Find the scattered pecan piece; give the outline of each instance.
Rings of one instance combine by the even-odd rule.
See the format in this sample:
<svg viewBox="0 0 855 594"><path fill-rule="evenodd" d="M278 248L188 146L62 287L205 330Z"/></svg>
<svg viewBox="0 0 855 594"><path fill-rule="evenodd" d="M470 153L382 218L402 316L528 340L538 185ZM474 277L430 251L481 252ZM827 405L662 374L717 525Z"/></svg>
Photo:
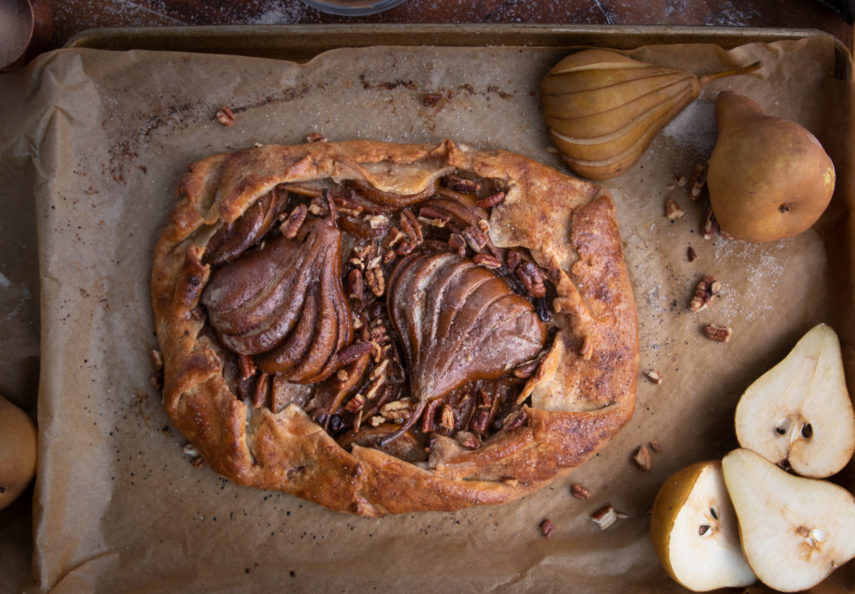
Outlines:
<svg viewBox="0 0 855 594"><path fill-rule="evenodd" d="M376 215L370 215L366 217L367 223L368 221L370 229L384 229L389 227L390 222L387 216L382 214L378 214Z"/></svg>
<svg viewBox="0 0 855 594"><path fill-rule="evenodd" d="M660 454L663 450L663 448L660 442L656 441L652 441L650 444L651 449L655 452Z"/></svg>
<svg viewBox="0 0 855 594"><path fill-rule="evenodd" d="M706 183L706 167L702 164L697 164L689 181L688 188L689 197L693 200L697 200L699 197Z"/></svg>
<svg viewBox="0 0 855 594"><path fill-rule="evenodd" d="M464 178L457 175L451 174L446 179L446 186L452 190L464 193L476 193L480 188L480 184L476 181Z"/></svg>
<svg viewBox="0 0 855 594"><path fill-rule="evenodd" d="M721 230L711 208L709 208L707 212L706 216L702 225L702 233L703 239L707 240L711 239L715 236L720 234Z"/></svg>
<svg viewBox="0 0 855 594"><path fill-rule="evenodd" d="M386 247L390 249L394 247L395 245L406 237L404 233L396 226L392 226L387 233L384 242Z"/></svg>
<svg viewBox="0 0 855 594"><path fill-rule="evenodd" d="M501 263L499 259L491 255L485 254L476 254L473 259L475 263L489 269L497 269L501 267Z"/></svg>
<svg viewBox="0 0 855 594"><path fill-rule="evenodd" d="M288 239L294 239L299 231L307 216L308 210L306 206L302 204L295 207L288 216L286 220L280 225L281 234Z"/></svg>
<svg viewBox="0 0 855 594"><path fill-rule="evenodd" d="M571 493L575 498L584 500L589 499L592 495L590 491L579 483L574 483L571 487Z"/></svg>
<svg viewBox="0 0 855 594"><path fill-rule="evenodd" d="M365 403L366 397L360 393L357 393L346 403L345 408L348 412L355 413L360 410L361 410Z"/></svg>
<svg viewBox="0 0 855 594"><path fill-rule="evenodd" d="M633 458L638 467L645 471L650 470L651 466L651 458L650 453L646 445L642 444L638 449L636 453Z"/></svg>
<svg viewBox="0 0 855 594"><path fill-rule="evenodd" d="M645 377L651 382L658 385L662 383L662 379L661 374L658 370L649 370L645 372Z"/></svg>
<svg viewBox="0 0 855 594"><path fill-rule="evenodd" d="M475 202L477 206L484 209L491 208L503 203L505 199L505 192L498 192L491 195L480 199Z"/></svg>
<svg viewBox="0 0 855 594"><path fill-rule="evenodd" d="M611 526L618 518L618 514L610 504L606 504L595 512L590 516L592 520L602 530L604 530Z"/></svg>
<svg viewBox="0 0 855 594"><path fill-rule="evenodd" d="M399 422L402 422L408 419L411 414L415 409L415 402L410 399L402 399L385 403L380 408L381 415L387 419Z"/></svg>
<svg viewBox="0 0 855 594"><path fill-rule="evenodd" d="M688 246L687 251L687 259L690 263L694 262L698 259L698 255L696 251L692 246Z"/></svg>
<svg viewBox="0 0 855 594"><path fill-rule="evenodd" d="M721 289L721 284L713 275L707 275L697 285L689 306L690 311L696 313L705 309L711 305L720 293Z"/></svg>
<svg viewBox="0 0 855 594"><path fill-rule="evenodd" d="M318 132L313 132L306 136L306 141L309 143L324 143L328 141L327 137L326 137Z"/></svg>
<svg viewBox="0 0 855 594"><path fill-rule="evenodd" d="M502 429L506 431L512 431L524 425L527 420L527 415L523 409L519 409L508 414L502 422Z"/></svg>
<svg viewBox="0 0 855 594"><path fill-rule="evenodd" d="M444 403L440 415L440 424L443 428L449 432L453 431L455 422L454 413L453 409L448 403Z"/></svg>
<svg viewBox="0 0 855 594"><path fill-rule="evenodd" d="M449 214L439 209L434 208L430 206L424 206L419 211L418 220L428 225L439 228L444 228L451 218Z"/></svg>
<svg viewBox="0 0 855 594"><path fill-rule="evenodd" d="M352 269L347 277L347 289L348 297L357 301L362 301L364 298L364 282L362 272L358 269Z"/></svg>
<svg viewBox="0 0 855 594"><path fill-rule="evenodd" d="M674 221L684 216L685 212L680 207L674 199L668 198L665 203L665 215L668 220Z"/></svg>
<svg viewBox="0 0 855 594"><path fill-rule="evenodd" d="M421 224L416 216L408 209L404 209L400 218L400 226L409 238L412 244L417 245L423 241L423 235L421 227Z"/></svg>
<svg viewBox="0 0 855 594"><path fill-rule="evenodd" d="M455 251L462 257L465 257L466 251L466 242L463 237L463 236L457 233L452 233L449 237L448 242L449 246Z"/></svg>
<svg viewBox="0 0 855 594"><path fill-rule="evenodd" d="M538 266L530 261L523 261L516 267L515 274L524 286L529 294L536 298L543 297L547 294L543 280L543 276Z"/></svg>
<svg viewBox="0 0 855 594"><path fill-rule="evenodd" d="M522 260L520 253L518 250L515 249L508 252L506 259L506 265L510 271L514 271L518 267Z"/></svg>
<svg viewBox="0 0 855 594"><path fill-rule="evenodd" d="M242 354L238 356L238 361L241 374L240 379L245 380L253 376L256 372L256 367L251 357Z"/></svg>
<svg viewBox="0 0 855 594"><path fill-rule="evenodd" d="M220 109L216 114L216 119L223 125L227 127L232 127L235 122L235 115L232 109L228 106L223 105Z"/></svg>
<svg viewBox="0 0 855 594"><path fill-rule="evenodd" d="M362 206L346 198L340 196L336 196L332 198L338 212L355 217L360 215L364 210Z"/></svg>
<svg viewBox="0 0 855 594"><path fill-rule="evenodd" d="M719 326L711 324L708 324L703 327L703 334L711 340L724 343L729 341L732 335L732 329L726 326Z"/></svg>
<svg viewBox="0 0 855 594"><path fill-rule="evenodd" d="M487 246L487 239L482 230L475 226L470 226L463 230L462 235L466 242L475 252L479 253Z"/></svg>
<svg viewBox="0 0 855 594"><path fill-rule="evenodd" d="M688 181L686 177L682 175L676 175L674 179L674 184L679 187L683 188L687 186Z"/></svg>
<svg viewBox="0 0 855 594"><path fill-rule="evenodd" d="M540 529L545 538L550 538L554 532L555 528L554 524L547 518L540 523Z"/></svg>
<svg viewBox="0 0 855 594"><path fill-rule="evenodd" d="M379 297L383 295L385 291L385 278L382 269L378 267L370 268L365 272L365 280L374 295Z"/></svg>

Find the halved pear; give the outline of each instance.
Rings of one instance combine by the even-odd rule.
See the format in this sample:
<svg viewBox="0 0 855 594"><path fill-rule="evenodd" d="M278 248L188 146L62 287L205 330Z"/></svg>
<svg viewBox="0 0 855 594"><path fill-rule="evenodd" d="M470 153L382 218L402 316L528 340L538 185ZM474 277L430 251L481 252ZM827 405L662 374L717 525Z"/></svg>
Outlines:
<svg viewBox="0 0 855 594"><path fill-rule="evenodd" d="M819 324L804 335L784 359L749 386L738 403L735 414L735 431L740 446L753 450L773 462L807 477L824 478L841 470L852 456L855 449L855 411L846 386L839 340L834 330L824 324Z"/></svg>
<svg viewBox="0 0 855 594"><path fill-rule="evenodd" d="M758 578L768 586L781 591L800 591L818 584L837 568L855 556L855 496L834 483L791 475L752 450L738 449L726 455L722 462L725 483L738 519L740 536L745 557Z"/></svg>
<svg viewBox="0 0 855 594"><path fill-rule="evenodd" d="M657 494L651 514L651 536L655 550L666 572L684 587L694 591L706 591L726 587L741 587L754 583L756 578L743 556L738 536L737 521L724 484L720 462L716 460L695 463L679 471L667 479Z"/></svg>

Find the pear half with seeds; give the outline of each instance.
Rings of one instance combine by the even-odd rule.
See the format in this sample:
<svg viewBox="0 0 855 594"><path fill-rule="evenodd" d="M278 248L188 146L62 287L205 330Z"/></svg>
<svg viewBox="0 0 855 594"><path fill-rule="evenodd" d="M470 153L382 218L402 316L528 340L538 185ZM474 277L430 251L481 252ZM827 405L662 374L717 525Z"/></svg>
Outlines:
<svg viewBox="0 0 855 594"><path fill-rule="evenodd" d="M758 578L769 587L782 591L798 591L813 587L855 555L855 496L832 482L791 475L752 450L736 449L722 459L724 480L738 519L741 542L745 557Z"/></svg>
<svg viewBox="0 0 855 594"><path fill-rule="evenodd" d="M667 573L684 587L694 591L707 591L720 588L748 586L757 580L743 556L738 535L737 520L724 484L720 462L715 460L695 463L679 471L667 479L657 494L651 514L651 537L655 551Z"/></svg>
<svg viewBox="0 0 855 594"><path fill-rule="evenodd" d="M740 447L751 449L784 468L791 468L799 475L816 478L827 477L841 470L847 463L855 450L855 411L846 386L839 339L833 329L821 323L805 334L783 360L751 384L741 397L735 412L735 430Z"/></svg>

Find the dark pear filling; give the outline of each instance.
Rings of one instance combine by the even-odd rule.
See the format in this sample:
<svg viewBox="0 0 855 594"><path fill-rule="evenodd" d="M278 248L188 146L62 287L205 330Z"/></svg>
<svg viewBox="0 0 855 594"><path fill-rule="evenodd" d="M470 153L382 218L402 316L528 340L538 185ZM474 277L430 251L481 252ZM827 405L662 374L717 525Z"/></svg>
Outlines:
<svg viewBox="0 0 855 594"><path fill-rule="evenodd" d="M414 196L384 193L363 182L283 184L259 199L235 221L218 229L210 240L204 259L213 269L201 301L207 313L207 327L222 349L226 379L236 394L256 408L265 406L277 412L292 403L301 407L345 447L355 444L374 447L411 462L426 460L434 435L453 436L463 447L475 449L497 432L512 431L527 422L518 397L527 378L533 374L553 331L547 326L554 289L546 272L536 265L526 250L497 248L488 237L489 210L503 202L504 190L497 181L450 174Z"/></svg>

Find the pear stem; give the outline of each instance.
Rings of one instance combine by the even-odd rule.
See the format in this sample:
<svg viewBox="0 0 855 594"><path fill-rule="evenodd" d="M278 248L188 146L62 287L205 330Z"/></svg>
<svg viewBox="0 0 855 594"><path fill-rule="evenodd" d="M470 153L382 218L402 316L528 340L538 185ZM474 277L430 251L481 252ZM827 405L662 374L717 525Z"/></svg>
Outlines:
<svg viewBox="0 0 855 594"><path fill-rule="evenodd" d="M714 73L707 74L699 77L699 83L702 88L711 81L730 76L736 75L747 74L755 71L761 68L764 64L760 61L757 61L749 65Z"/></svg>

